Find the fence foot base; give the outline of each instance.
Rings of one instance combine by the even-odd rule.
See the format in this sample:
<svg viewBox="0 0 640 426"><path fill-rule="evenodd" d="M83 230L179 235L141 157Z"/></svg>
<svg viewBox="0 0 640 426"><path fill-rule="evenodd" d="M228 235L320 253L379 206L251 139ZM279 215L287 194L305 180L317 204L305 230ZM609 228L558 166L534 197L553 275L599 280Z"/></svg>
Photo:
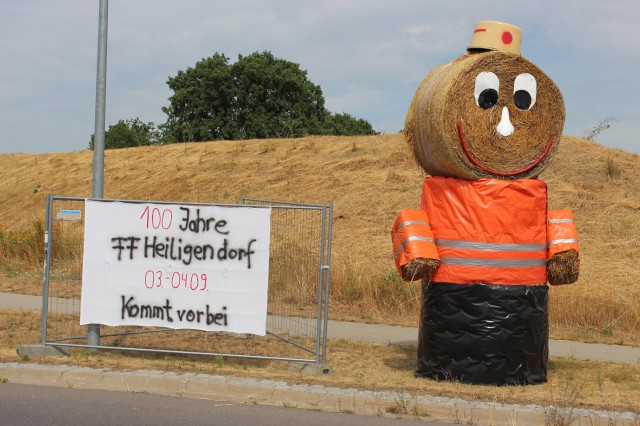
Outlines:
<svg viewBox="0 0 640 426"><path fill-rule="evenodd" d="M220 335L224 335L240 339L250 339L254 337L254 335L247 333L226 332L225 332L213 332Z"/></svg>
<svg viewBox="0 0 640 426"><path fill-rule="evenodd" d="M44 345L17 345L17 355L24 357L34 357L63 356L69 356L69 350L70 349L66 348Z"/></svg>
<svg viewBox="0 0 640 426"><path fill-rule="evenodd" d="M288 364L288 370L294 372L299 372L305 374L317 376L327 375L331 374L332 370L331 365L325 364L316 364L308 362L290 361Z"/></svg>

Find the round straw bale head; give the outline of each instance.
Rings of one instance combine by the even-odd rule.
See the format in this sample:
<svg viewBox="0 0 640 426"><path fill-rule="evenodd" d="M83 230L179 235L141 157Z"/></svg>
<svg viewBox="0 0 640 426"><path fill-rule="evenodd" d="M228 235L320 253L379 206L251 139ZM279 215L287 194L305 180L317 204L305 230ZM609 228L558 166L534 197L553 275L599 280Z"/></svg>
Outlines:
<svg viewBox="0 0 640 426"><path fill-rule="evenodd" d="M514 179L536 177L554 157L560 141L565 115L563 98L556 84L537 67L521 56L504 52L493 51L466 55L438 67L428 74L419 87L410 106L405 125L405 137L421 167L430 175L454 177L468 179L491 178ZM489 86L496 85L494 95L478 99L478 92L487 85L478 77L480 73L488 73ZM512 125L512 132L500 130L499 123L508 128ZM527 109L527 96L530 104Z"/></svg>

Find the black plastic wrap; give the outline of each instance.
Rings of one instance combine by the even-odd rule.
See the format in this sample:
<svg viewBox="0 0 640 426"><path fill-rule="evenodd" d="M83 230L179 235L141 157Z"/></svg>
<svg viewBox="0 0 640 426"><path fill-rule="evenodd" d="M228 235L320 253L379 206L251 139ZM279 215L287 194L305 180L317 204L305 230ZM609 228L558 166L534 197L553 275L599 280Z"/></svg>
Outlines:
<svg viewBox="0 0 640 426"><path fill-rule="evenodd" d="M461 285L457 284L422 282L422 303L416 376L441 380L458 380L466 383L500 385L517 385L542 383L547 381L548 339L548 289L547 285L533 286L511 286L480 284Z"/></svg>

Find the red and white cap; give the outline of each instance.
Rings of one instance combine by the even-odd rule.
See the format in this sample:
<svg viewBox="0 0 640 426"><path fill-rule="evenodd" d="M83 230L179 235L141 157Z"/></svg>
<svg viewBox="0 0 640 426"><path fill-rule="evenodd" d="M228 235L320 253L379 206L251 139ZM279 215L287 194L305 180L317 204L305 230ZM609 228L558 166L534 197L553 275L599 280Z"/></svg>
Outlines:
<svg viewBox="0 0 640 426"><path fill-rule="evenodd" d="M517 55L521 55L521 50L522 30L517 26L506 23L494 21L479 21L475 28L471 41L466 50L470 52L477 50L489 50L509 52Z"/></svg>

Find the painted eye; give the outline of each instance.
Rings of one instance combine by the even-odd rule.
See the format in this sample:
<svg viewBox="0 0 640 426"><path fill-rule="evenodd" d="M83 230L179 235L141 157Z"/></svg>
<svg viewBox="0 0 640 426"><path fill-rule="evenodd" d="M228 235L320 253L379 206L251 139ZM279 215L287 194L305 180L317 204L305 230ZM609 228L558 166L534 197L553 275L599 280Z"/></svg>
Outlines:
<svg viewBox="0 0 640 426"><path fill-rule="evenodd" d="M475 85L474 94L476 105L484 109L490 108L497 103L499 94L499 80L495 73L489 72L480 72L476 78Z"/></svg>
<svg viewBox="0 0 640 426"><path fill-rule="evenodd" d="M514 82L514 102L517 108L524 111L532 108L536 101L537 85L535 78L530 74L524 73L517 76Z"/></svg>

